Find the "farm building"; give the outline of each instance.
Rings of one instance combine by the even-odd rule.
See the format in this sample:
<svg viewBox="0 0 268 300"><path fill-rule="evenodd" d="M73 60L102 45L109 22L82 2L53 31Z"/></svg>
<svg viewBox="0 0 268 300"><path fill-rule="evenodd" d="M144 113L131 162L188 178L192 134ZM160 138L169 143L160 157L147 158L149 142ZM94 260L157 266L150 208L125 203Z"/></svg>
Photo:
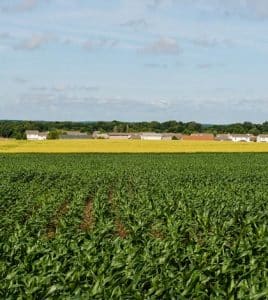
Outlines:
<svg viewBox="0 0 268 300"><path fill-rule="evenodd" d="M67 131L67 132L59 136L61 137L58 138L63 139L88 139L92 138L92 136L86 133L82 133L78 131Z"/></svg>
<svg viewBox="0 0 268 300"><path fill-rule="evenodd" d="M257 142L268 142L268 134L260 134L262 135L258 135L257 138Z"/></svg>
<svg viewBox="0 0 268 300"><path fill-rule="evenodd" d="M232 139L230 134L218 134L217 136L216 134L215 140L220 141L231 141Z"/></svg>
<svg viewBox="0 0 268 300"><path fill-rule="evenodd" d="M196 134L187 135L183 135L182 138L184 140L189 140L206 141L210 141L214 140L214 136L213 134L199 133L194 133Z"/></svg>
<svg viewBox="0 0 268 300"><path fill-rule="evenodd" d="M254 136L250 134L232 134L231 136L231 140L234 142L250 142L254 140Z"/></svg>
<svg viewBox="0 0 268 300"><path fill-rule="evenodd" d="M48 135L48 132L40 132L36 130L27 130L26 133L27 140L31 140L34 141L32 140L39 141L46 140Z"/></svg>
<svg viewBox="0 0 268 300"><path fill-rule="evenodd" d="M163 133L162 138L162 140L170 140L175 139L180 140L182 138L182 134L174 133Z"/></svg>
<svg viewBox="0 0 268 300"><path fill-rule="evenodd" d="M126 140L131 138L131 134L127 133L109 133L108 136L109 134L109 139L115 139Z"/></svg>
<svg viewBox="0 0 268 300"><path fill-rule="evenodd" d="M131 133L131 135L130 139L135 140L140 140L141 138L141 133Z"/></svg>
<svg viewBox="0 0 268 300"><path fill-rule="evenodd" d="M109 135L106 133L102 133L99 131L94 131L92 137L95 139L109 139Z"/></svg>
<svg viewBox="0 0 268 300"><path fill-rule="evenodd" d="M141 140L162 140L162 134L158 133L150 132L145 132L141 134Z"/></svg>

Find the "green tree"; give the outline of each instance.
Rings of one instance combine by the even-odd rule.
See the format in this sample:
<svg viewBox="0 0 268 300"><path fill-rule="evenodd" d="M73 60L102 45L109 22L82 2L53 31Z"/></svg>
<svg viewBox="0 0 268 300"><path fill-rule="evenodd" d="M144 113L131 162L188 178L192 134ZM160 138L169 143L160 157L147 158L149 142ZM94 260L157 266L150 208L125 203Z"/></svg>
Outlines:
<svg viewBox="0 0 268 300"><path fill-rule="evenodd" d="M60 132L56 130L52 130L54 131L50 131L48 135L48 139L52 140L59 139Z"/></svg>

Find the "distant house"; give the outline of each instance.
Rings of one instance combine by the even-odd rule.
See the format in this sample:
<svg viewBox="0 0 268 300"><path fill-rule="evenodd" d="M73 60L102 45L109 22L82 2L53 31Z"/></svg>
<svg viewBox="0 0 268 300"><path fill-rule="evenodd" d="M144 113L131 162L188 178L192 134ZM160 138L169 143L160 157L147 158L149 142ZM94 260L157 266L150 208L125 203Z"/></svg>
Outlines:
<svg viewBox="0 0 268 300"><path fill-rule="evenodd" d="M141 138L141 133L132 133L129 135L131 135L130 139L135 140L140 140Z"/></svg>
<svg viewBox="0 0 268 300"><path fill-rule="evenodd" d="M213 134L199 133L194 133L196 134L187 135L183 135L182 138L184 140L188 140L205 141L211 141L215 139Z"/></svg>
<svg viewBox="0 0 268 300"><path fill-rule="evenodd" d="M38 141L46 140L48 135L48 132L40 132L36 130L27 130L26 133L27 140Z"/></svg>
<svg viewBox="0 0 268 300"><path fill-rule="evenodd" d="M257 142L268 142L268 134L261 134L257 136Z"/></svg>
<svg viewBox="0 0 268 300"><path fill-rule="evenodd" d="M163 133L162 136L162 140L170 140L175 139L180 140L182 138L182 134L176 133Z"/></svg>
<svg viewBox="0 0 268 300"><path fill-rule="evenodd" d="M162 140L162 134L153 132L145 132L141 134L141 140L154 140L154 141L158 140Z"/></svg>
<svg viewBox="0 0 268 300"><path fill-rule="evenodd" d="M126 140L131 138L131 134L127 133L109 133L108 136L109 134L109 139L115 139Z"/></svg>
<svg viewBox="0 0 268 300"><path fill-rule="evenodd" d="M99 131L94 131L92 135L93 138L96 139L109 139L109 135L106 133L102 133Z"/></svg>
<svg viewBox="0 0 268 300"><path fill-rule="evenodd" d="M89 139L93 137L87 133L82 132L78 131L68 131L58 137L61 139Z"/></svg>
<svg viewBox="0 0 268 300"><path fill-rule="evenodd" d="M231 134L231 140L234 142L250 142L254 140L254 136L250 134Z"/></svg>
<svg viewBox="0 0 268 300"><path fill-rule="evenodd" d="M218 134L217 136L216 134L215 140L220 141L232 141L231 135L229 134Z"/></svg>

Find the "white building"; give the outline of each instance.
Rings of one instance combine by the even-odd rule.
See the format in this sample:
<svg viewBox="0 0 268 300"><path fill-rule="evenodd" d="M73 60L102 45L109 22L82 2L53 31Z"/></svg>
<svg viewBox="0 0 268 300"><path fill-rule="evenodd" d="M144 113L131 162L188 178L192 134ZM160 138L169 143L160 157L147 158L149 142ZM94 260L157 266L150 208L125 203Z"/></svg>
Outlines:
<svg viewBox="0 0 268 300"><path fill-rule="evenodd" d="M162 134L158 133L150 132L145 132L147 133L142 133L141 136L141 140L162 140Z"/></svg>
<svg viewBox="0 0 268 300"><path fill-rule="evenodd" d="M131 134L125 133L109 133L109 139L115 139L126 140L131 138Z"/></svg>
<svg viewBox="0 0 268 300"><path fill-rule="evenodd" d="M173 140L178 140L182 139L182 134L178 133L163 133L162 136L162 140L171 140L175 139Z"/></svg>
<svg viewBox="0 0 268 300"><path fill-rule="evenodd" d="M260 134L262 135L258 135L257 138L257 142L268 142L268 134Z"/></svg>
<svg viewBox="0 0 268 300"><path fill-rule="evenodd" d="M99 131L94 131L92 135L93 138L96 139L109 139L109 135L106 133L102 133Z"/></svg>
<svg viewBox="0 0 268 300"><path fill-rule="evenodd" d="M215 138L216 141L231 141L232 139L231 135L229 134L217 134Z"/></svg>
<svg viewBox="0 0 268 300"><path fill-rule="evenodd" d="M38 141L46 140L48 135L48 132L41 132L33 130L30 130L26 131L26 134L27 140Z"/></svg>
<svg viewBox="0 0 268 300"><path fill-rule="evenodd" d="M253 140L253 136L250 134L231 134L230 137L233 142L251 142Z"/></svg>

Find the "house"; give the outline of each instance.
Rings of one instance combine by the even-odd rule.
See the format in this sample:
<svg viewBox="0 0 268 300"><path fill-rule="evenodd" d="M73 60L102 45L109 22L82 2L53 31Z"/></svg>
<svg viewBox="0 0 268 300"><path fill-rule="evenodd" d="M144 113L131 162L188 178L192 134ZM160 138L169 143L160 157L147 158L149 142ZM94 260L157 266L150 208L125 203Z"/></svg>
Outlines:
<svg viewBox="0 0 268 300"><path fill-rule="evenodd" d="M234 142L249 142L253 141L254 137L253 135L249 134L231 134L231 140Z"/></svg>
<svg viewBox="0 0 268 300"><path fill-rule="evenodd" d="M131 135L130 139L135 140L140 140L141 138L141 133L132 133L129 135Z"/></svg>
<svg viewBox="0 0 268 300"><path fill-rule="evenodd" d="M99 131L94 131L92 135L93 138L96 139L109 139L109 135L106 133L102 133Z"/></svg>
<svg viewBox="0 0 268 300"><path fill-rule="evenodd" d="M38 141L46 140L48 135L48 132L40 132L36 130L27 130L26 133L27 140Z"/></svg>
<svg viewBox="0 0 268 300"><path fill-rule="evenodd" d="M257 142L268 142L268 134L261 134L257 136Z"/></svg>
<svg viewBox="0 0 268 300"><path fill-rule="evenodd" d="M93 137L87 133L82 132L78 131L68 131L58 137L61 139L90 139Z"/></svg>
<svg viewBox="0 0 268 300"><path fill-rule="evenodd" d="M215 140L220 141L231 141L232 139L230 134L217 134L215 138Z"/></svg>
<svg viewBox="0 0 268 300"><path fill-rule="evenodd" d="M162 136L162 140L170 140L175 139L180 140L182 138L182 134L176 133L163 133Z"/></svg>
<svg viewBox="0 0 268 300"><path fill-rule="evenodd" d="M183 135L182 138L184 140L188 140L205 141L211 141L215 139L213 134L201 133L193 133L195 134L187 135Z"/></svg>
<svg viewBox="0 0 268 300"><path fill-rule="evenodd" d="M109 134L109 139L115 139L126 140L131 138L131 134L127 133L109 133L108 136Z"/></svg>
<svg viewBox="0 0 268 300"><path fill-rule="evenodd" d="M157 140L161 140L162 138L162 134L153 132L145 132L141 134L141 140L152 140L156 141Z"/></svg>

